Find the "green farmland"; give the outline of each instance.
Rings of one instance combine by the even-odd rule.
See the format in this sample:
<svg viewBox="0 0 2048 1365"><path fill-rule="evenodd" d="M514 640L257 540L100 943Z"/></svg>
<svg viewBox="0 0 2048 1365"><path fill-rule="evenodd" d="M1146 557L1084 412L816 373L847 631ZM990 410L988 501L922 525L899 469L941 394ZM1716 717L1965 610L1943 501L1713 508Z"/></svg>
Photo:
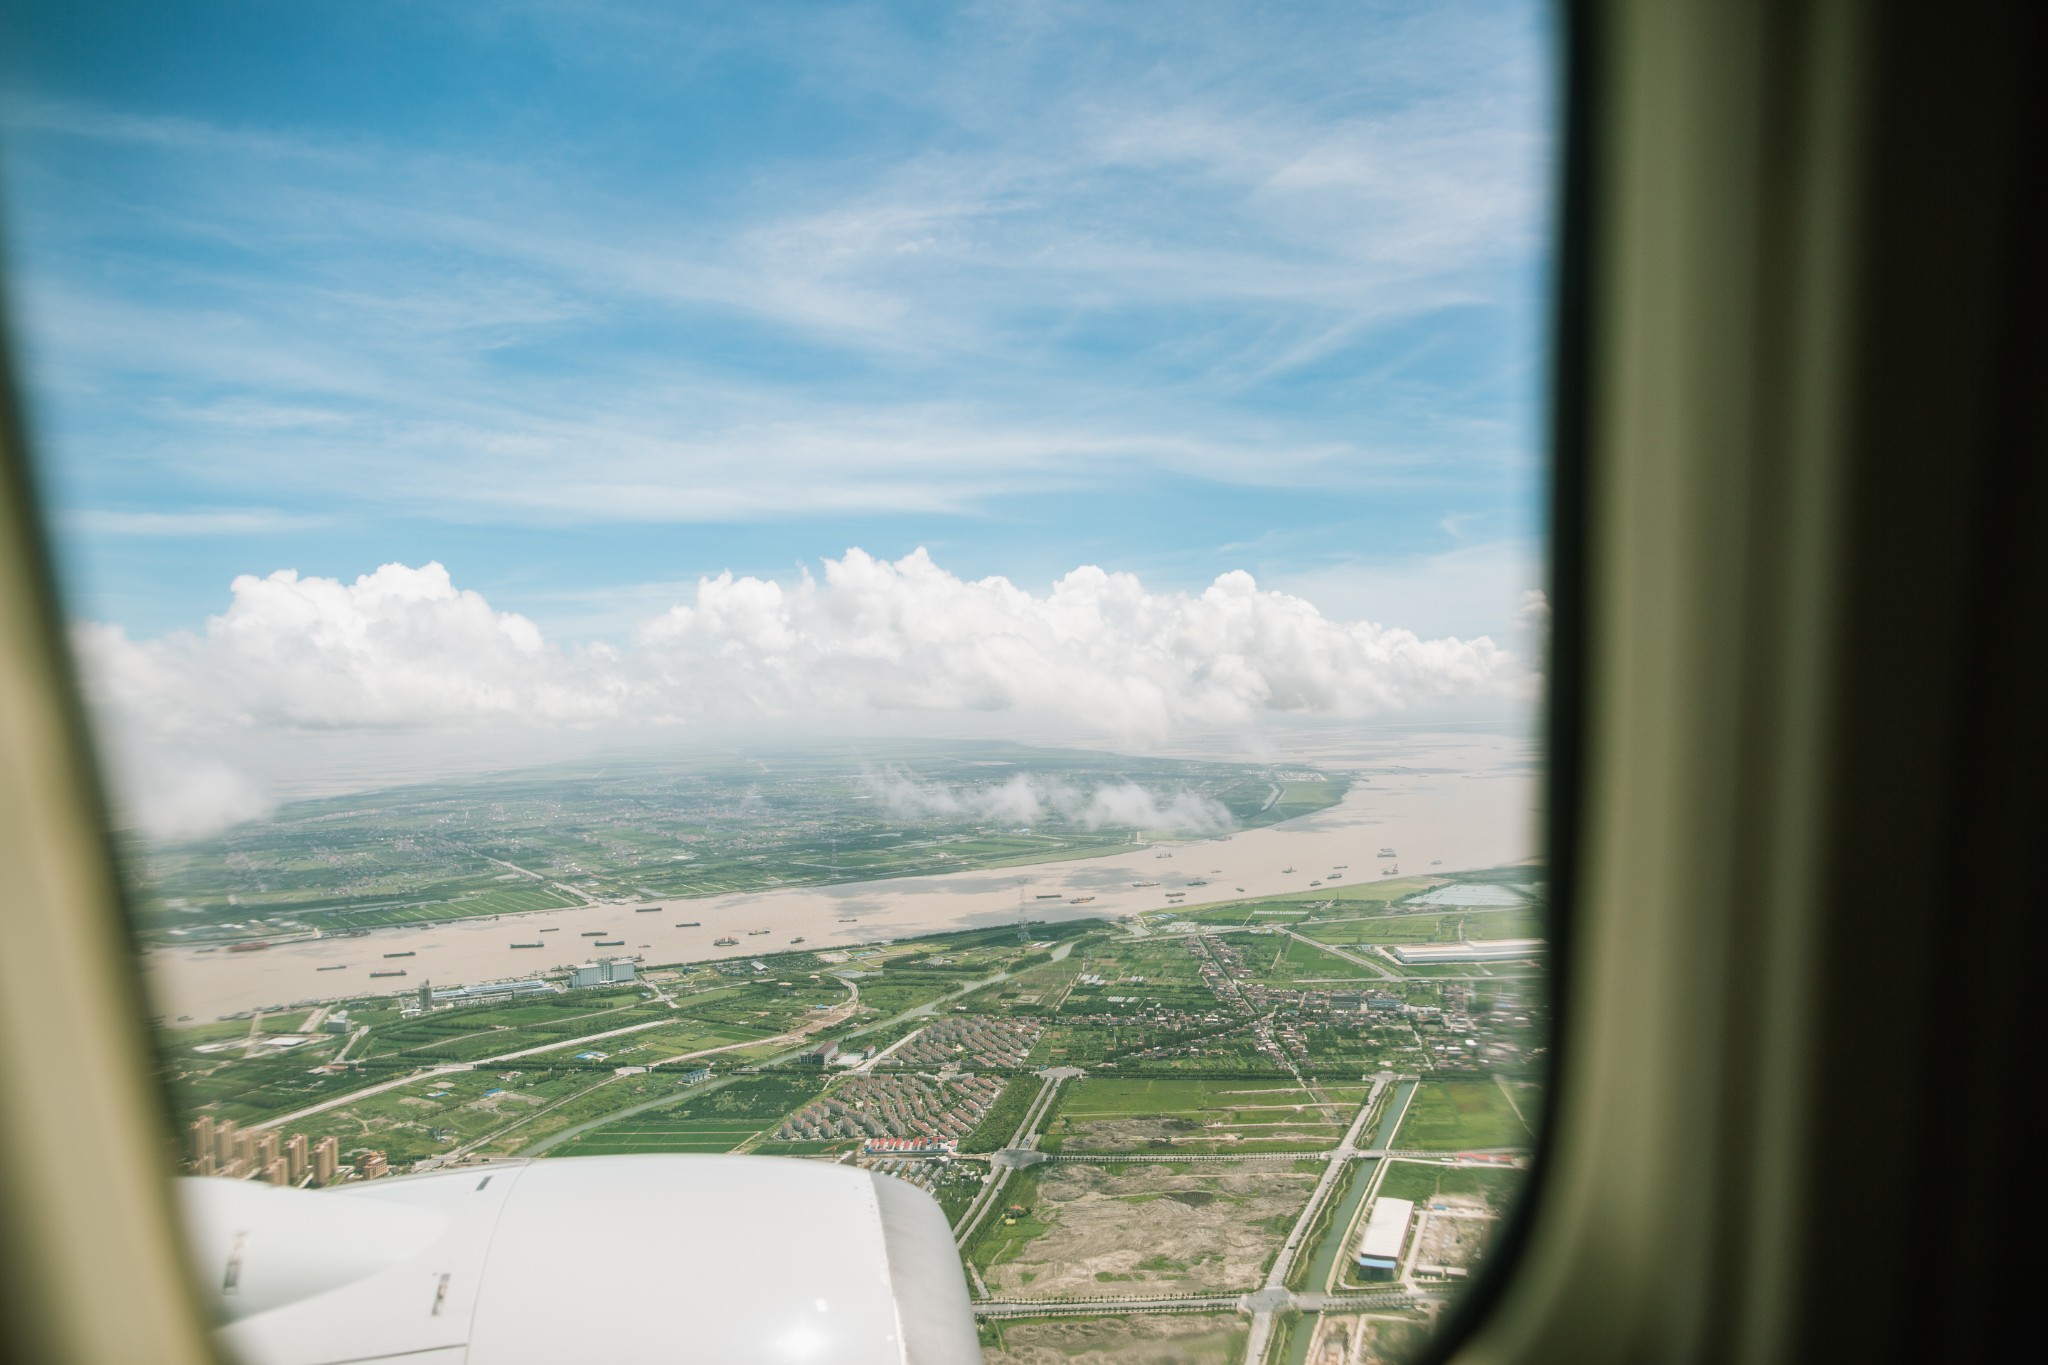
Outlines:
<svg viewBox="0 0 2048 1365"><path fill-rule="evenodd" d="M1440 1150L1525 1146L1534 1138L1498 1085L1490 1079L1483 1081L1426 1081L1419 1086L1395 1139L1395 1145L1402 1148Z"/></svg>
<svg viewBox="0 0 2048 1365"><path fill-rule="evenodd" d="M1286 1082L1197 1079L1105 1079L1089 1076L1064 1090L1042 1146L1050 1152L1167 1151L1199 1152L1317 1150L1334 1146L1364 1096L1362 1086L1321 1087L1327 1106L1303 1088Z"/></svg>

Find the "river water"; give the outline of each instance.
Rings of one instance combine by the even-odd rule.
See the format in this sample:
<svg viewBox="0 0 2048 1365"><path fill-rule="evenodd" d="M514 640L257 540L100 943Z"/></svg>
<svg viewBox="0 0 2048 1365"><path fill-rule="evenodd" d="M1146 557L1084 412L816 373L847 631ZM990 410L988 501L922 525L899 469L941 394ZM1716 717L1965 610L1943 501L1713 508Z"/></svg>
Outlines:
<svg viewBox="0 0 2048 1365"><path fill-rule="evenodd" d="M1166 908L1165 891L1187 889L1187 905L1296 891L1344 864L1345 883L1375 880L1387 865L1376 852L1392 846L1403 875L1493 867L1529 858L1537 851L1537 781L1528 740L1498 734L1452 732L1329 747L1317 756L1327 769L1353 769L1359 777L1340 804L1310 816L1221 838L1146 846L1104 857L984 871L623 905L599 905L283 944L253 954L164 947L144 956L144 975L156 1009L168 1019L189 1015L197 1022L268 1006L521 976L586 960L594 953L635 955L648 965L755 956L787 949L798 936L807 950L833 949L944 931L1016 922L1021 899L1026 917L1043 920L1125 916ZM587 930L625 946L594 950ZM407 976L370 980L369 972L397 968ZM738 946L717 947L714 938L738 936ZM543 949L513 949L513 942L537 942ZM1209 886L1183 888L1198 876Z"/></svg>

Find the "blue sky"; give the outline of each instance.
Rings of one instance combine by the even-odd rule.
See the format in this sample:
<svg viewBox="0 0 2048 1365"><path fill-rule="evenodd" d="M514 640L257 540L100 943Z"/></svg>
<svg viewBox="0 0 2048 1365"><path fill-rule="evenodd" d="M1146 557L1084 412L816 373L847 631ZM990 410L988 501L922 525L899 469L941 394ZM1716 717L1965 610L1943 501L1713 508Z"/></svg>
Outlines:
<svg viewBox="0 0 2048 1365"><path fill-rule="evenodd" d="M5 116L6 223L15 321L73 612L146 637L201 627L238 575L286 570L350 580L386 562L446 564L454 582L566 642L621 638L720 570L781 580L855 546L892 561L923 545L953 575L1005 575L1035 593L1082 563L1134 574L1155 592L1196 591L1230 569L1311 599L1330 617L1504 639L1518 594L1536 584L1551 103L1547 12L1534 4L889 4L29 3L10 7Z"/></svg>

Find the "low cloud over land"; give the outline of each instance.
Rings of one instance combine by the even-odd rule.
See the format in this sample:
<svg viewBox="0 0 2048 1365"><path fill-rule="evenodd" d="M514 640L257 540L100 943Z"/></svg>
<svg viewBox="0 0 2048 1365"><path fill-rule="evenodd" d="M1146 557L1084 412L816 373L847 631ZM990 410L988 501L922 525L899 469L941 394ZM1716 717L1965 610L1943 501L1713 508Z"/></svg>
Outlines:
<svg viewBox="0 0 2048 1365"><path fill-rule="evenodd" d="M1158 792L1132 782L1100 784L1090 790L1021 773L999 784L957 786L920 781L897 770L868 775L867 788L902 819L974 818L1005 826L1033 826L1049 818L1091 830L1125 828L1192 834L1216 833L1231 828L1235 823L1222 803L1190 791Z"/></svg>

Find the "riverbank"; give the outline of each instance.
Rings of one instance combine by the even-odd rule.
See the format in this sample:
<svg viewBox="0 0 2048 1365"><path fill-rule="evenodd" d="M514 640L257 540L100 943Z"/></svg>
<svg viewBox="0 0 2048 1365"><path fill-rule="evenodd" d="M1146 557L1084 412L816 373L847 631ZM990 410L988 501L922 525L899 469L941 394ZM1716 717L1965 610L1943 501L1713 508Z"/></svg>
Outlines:
<svg viewBox="0 0 2048 1365"><path fill-rule="evenodd" d="M157 1011L169 1020L189 1014L195 1023L265 1006L409 991L428 981L445 986L533 974L606 954L637 955L649 963L697 962L787 950L798 937L812 951L1017 921L1019 914L1038 921L1120 917L1167 907L1166 891L1186 891L1186 905L1295 892L1337 870L1346 883L1376 879L1389 864L1375 855L1391 846L1405 875L1495 867L1536 853L1536 773L1523 742L1484 734L1416 737L1393 762L1362 763L1343 802L1307 817L1219 838L1154 844L1102 857L967 873L618 905L600 905L284 943L253 954L160 947L143 958L144 976ZM371 971L402 969L406 976L370 979Z"/></svg>

